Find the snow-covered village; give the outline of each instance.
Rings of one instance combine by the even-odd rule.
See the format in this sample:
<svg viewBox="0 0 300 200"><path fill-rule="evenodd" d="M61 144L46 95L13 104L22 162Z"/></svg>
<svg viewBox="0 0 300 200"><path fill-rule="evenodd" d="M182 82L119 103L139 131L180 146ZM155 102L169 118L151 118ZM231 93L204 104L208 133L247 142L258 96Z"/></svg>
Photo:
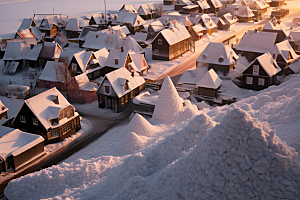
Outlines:
<svg viewBox="0 0 300 200"><path fill-rule="evenodd" d="M31 0L0 0L0 200L219 200L280 200L285 199L300 200L300 0L165 0L145 1L53 0L49 1Z"/></svg>

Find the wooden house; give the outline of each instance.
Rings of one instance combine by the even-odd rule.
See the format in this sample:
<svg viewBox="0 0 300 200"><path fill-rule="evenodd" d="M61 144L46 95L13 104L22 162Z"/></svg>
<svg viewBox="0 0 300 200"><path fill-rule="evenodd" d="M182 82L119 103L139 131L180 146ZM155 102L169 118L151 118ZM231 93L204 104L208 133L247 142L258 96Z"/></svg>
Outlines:
<svg viewBox="0 0 300 200"><path fill-rule="evenodd" d="M90 66L85 72L89 79L90 80L94 80L96 79L101 77L99 76L104 76L105 74L105 66L109 53L107 49L105 48L104 48L92 53L95 57L95 59L90 61Z"/></svg>
<svg viewBox="0 0 300 200"><path fill-rule="evenodd" d="M59 32L57 32L53 37L55 42L57 42L62 48L70 46L69 45L69 43L65 36L64 36Z"/></svg>
<svg viewBox="0 0 300 200"><path fill-rule="evenodd" d="M266 10L271 6L269 5L263 0L254 0L252 4L250 6L251 9L254 10L259 10L262 14L268 11Z"/></svg>
<svg viewBox="0 0 300 200"><path fill-rule="evenodd" d="M287 39L294 50L299 56L300 52L300 32L296 31L290 31L289 36L285 39Z"/></svg>
<svg viewBox="0 0 300 200"><path fill-rule="evenodd" d="M206 67L196 67L196 69L190 69L184 72L180 78L176 86L176 89L179 91L186 91L190 93L191 94L196 94L198 93L198 89L197 84L206 73L208 70L208 68Z"/></svg>
<svg viewBox="0 0 300 200"><path fill-rule="evenodd" d="M104 73L106 74L110 72L120 68L124 68L128 69L128 65L132 62L131 55L129 54L129 50L124 50L124 48L120 48L122 49L111 49L111 51L109 53L107 60L105 64Z"/></svg>
<svg viewBox="0 0 300 200"><path fill-rule="evenodd" d="M82 52L75 53L72 58L68 64L68 67L71 71L73 76L80 75L78 74L84 73L89 69L92 67L90 66L94 64L94 62L95 56L92 51L80 51Z"/></svg>
<svg viewBox="0 0 300 200"><path fill-rule="evenodd" d="M206 97L210 97L215 98L217 97L217 93L220 88L222 81L212 68L210 70L205 73L205 74L196 85L198 89L198 93L196 94Z"/></svg>
<svg viewBox="0 0 300 200"><path fill-rule="evenodd" d="M238 21L238 19L234 16L229 13L227 13L223 15L218 21L217 25L219 30L229 30L231 25L232 25Z"/></svg>
<svg viewBox="0 0 300 200"><path fill-rule="evenodd" d="M9 109L3 104L1 100L0 101L0 121L2 118L6 118L7 119L8 118L7 113Z"/></svg>
<svg viewBox="0 0 300 200"><path fill-rule="evenodd" d="M41 32L45 33L47 37L51 37L55 35L57 33L58 27L57 25L53 23L49 23L48 19L43 19L40 24L39 27L38 27Z"/></svg>
<svg viewBox="0 0 300 200"><path fill-rule="evenodd" d="M242 82L242 87L245 88L253 90L261 90L266 88L272 85L276 84L277 79L277 75L281 70L281 69L277 64L276 59L275 61L270 53L266 53L260 56L259 56L253 61L250 64L243 73Z"/></svg>
<svg viewBox="0 0 300 200"><path fill-rule="evenodd" d="M82 44L82 48L84 48L87 50L92 51L96 51L105 48L108 50L112 49L113 48L117 48L119 37L118 35L109 34L98 32L91 31L85 36L85 40L83 46Z"/></svg>
<svg viewBox="0 0 300 200"><path fill-rule="evenodd" d="M277 33L277 35L275 43L279 43L283 41L287 38L288 34L280 27L278 27L274 26L272 22L270 21L269 21L262 27L262 31L266 32Z"/></svg>
<svg viewBox="0 0 300 200"><path fill-rule="evenodd" d="M72 103L81 103L79 104L91 103L98 100L97 94L94 92L96 92L98 88L98 84L95 82L90 82L88 76L85 74L87 73L82 73L82 74L75 76L71 92L69 94L69 101Z"/></svg>
<svg viewBox="0 0 300 200"><path fill-rule="evenodd" d="M222 3L218 0L207 0L207 4L208 3L210 7L209 9L209 13L218 13L218 12L222 6Z"/></svg>
<svg viewBox="0 0 300 200"><path fill-rule="evenodd" d="M20 42L8 42L7 45L5 53L3 59L5 63L9 62L14 61L19 63L19 67L28 67L36 68L40 66L40 59L39 55L43 46L42 44L33 45L35 44L28 44Z"/></svg>
<svg viewBox="0 0 300 200"><path fill-rule="evenodd" d="M195 2L199 5L199 13L207 14L209 11L210 7L206 0L199 0Z"/></svg>
<svg viewBox="0 0 300 200"><path fill-rule="evenodd" d="M84 26L88 26L88 24L83 20L79 18L70 18L68 22L65 29L67 37L68 38L78 38L78 35L79 37L81 31Z"/></svg>
<svg viewBox="0 0 300 200"><path fill-rule="evenodd" d="M146 23L143 18L141 18L138 14L126 12L119 12L118 15L117 21L121 24L126 25L131 34L134 34L135 32L139 32L143 29L143 25L146 24Z"/></svg>
<svg viewBox="0 0 300 200"><path fill-rule="evenodd" d="M42 64L42 66L45 66L46 62L49 61L55 61L57 62L60 56L60 54L63 50L61 46L57 43L55 42L44 42L42 49L39 56L41 60Z"/></svg>
<svg viewBox="0 0 300 200"><path fill-rule="evenodd" d="M43 136L45 140L45 144L50 143L57 142L61 141L70 136L74 134L81 128L80 122L80 118L79 114L75 110L75 109L55 87L48 90L24 101L24 103L19 112L13 121L12 126L18 128L23 131Z"/></svg>
<svg viewBox="0 0 300 200"><path fill-rule="evenodd" d="M212 35L212 33L214 33L217 27L217 26L214 22L209 16L210 15L205 14L201 15L200 15L194 19L196 19L195 25L196 23L197 25L196 21L197 22L202 26L204 30L204 34Z"/></svg>
<svg viewBox="0 0 300 200"><path fill-rule="evenodd" d="M161 15L163 16L159 18L160 22L166 27L168 27L170 23L175 23L174 21L175 19L178 23L182 23L185 26L188 31L190 31L193 24L192 23L187 16L181 15L163 14L165 15Z"/></svg>
<svg viewBox="0 0 300 200"><path fill-rule="evenodd" d="M163 0L163 4L166 5L173 5L174 4L174 0Z"/></svg>
<svg viewBox="0 0 300 200"><path fill-rule="evenodd" d="M148 29L147 39L153 39L161 30L165 29L164 25L160 22L162 21L157 20L149 24Z"/></svg>
<svg viewBox="0 0 300 200"><path fill-rule="evenodd" d="M191 37L193 41L195 41L199 40L203 37L204 31L203 27L199 24L196 25L192 27L192 31L190 31Z"/></svg>
<svg viewBox="0 0 300 200"><path fill-rule="evenodd" d="M248 61L252 61L257 57L265 53L270 52L274 45L277 37L277 33L263 32L259 32L254 30L248 30L244 35L239 43L233 48L237 54L240 54L248 59Z"/></svg>
<svg viewBox="0 0 300 200"><path fill-rule="evenodd" d="M188 31L184 26L184 25L180 23L176 23L174 24L170 24L170 25L169 29L165 29L163 30L158 34L156 36L152 41L152 59L163 60L172 60L180 56L186 52L189 51L191 36Z"/></svg>
<svg viewBox="0 0 300 200"><path fill-rule="evenodd" d="M284 74L287 76L291 74L299 74L300 72L300 60L298 57L294 62L287 66L284 70Z"/></svg>
<svg viewBox="0 0 300 200"><path fill-rule="evenodd" d="M299 58L299 55L297 55L287 40L286 40L284 41L283 41L274 45L274 46L269 53L271 54L276 61L278 65L282 70L282 74L286 67L292 63L298 58Z"/></svg>
<svg viewBox="0 0 300 200"><path fill-rule="evenodd" d="M149 67L143 54L138 54L130 53L130 54L132 61L133 62L129 63L128 69L130 72L134 71L137 75L142 76L146 74L147 74Z"/></svg>
<svg viewBox="0 0 300 200"><path fill-rule="evenodd" d="M123 48L125 50L129 50L129 51L134 53L137 54L144 54L145 56L145 50L139 45L135 39L130 36L129 36L125 39L119 39L117 47L119 49Z"/></svg>
<svg viewBox="0 0 300 200"><path fill-rule="evenodd" d="M194 12L198 12L199 10L199 5L187 5L189 6L184 6L180 12L182 14L190 14Z"/></svg>
<svg viewBox="0 0 300 200"><path fill-rule="evenodd" d="M144 90L145 85L145 81L142 77L134 75L134 73L131 73L124 67L113 71L105 75L105 76L97 91L98 97L99 108L104 108L113 110L115 112L120 112L126 109L131 103L134 97L138 95L142 91Z"/></svg>
<svg viewBox="0 0 300 200"><path fill-rule="evenodd" d="M236 15L236 18L237 16L239 22L252 22L253 20L254 15L250 8L247 6L240 6L238 9L238 11Z"/></svg>
<svg viewBox="0 0 300 200"><path fill-rule="evenodd" d="M18 129L8 128L9 127L0 126L0 169L1 173L5 173L15 171L25 166L31 162L44 155L44 138L41 136L33 134L23 132Z"/></svg>
<svg viewBox="0 0 300 200"><path fill-rule="evenodd" d="M181 10L182 10L182 8L186 6L193 5L193 3L189 0L175 0L174 3L174 9L178 11Z"/></svg>
<svg viewBox="0 0 300 200"><path fill-rule="evenodd" d="M155 18L155 11L156 13L155 8L153 3L151 4L141 4L137 11L140 16L145 20L151 19Z"/></svg>
<svg viewBox="0 0 300 200"><path fill-rule="evenodd" d="M124 12L138 14L138 12L135 8L134 5L128 5L124 4L119 11L120 12Z"/></svg>
<svg viewBox="0 0 300 200"><path fill-rule="evenodd" d="M24 101L23 99L13 98L9 98L13 96L10 96L11 93L15 93L9 91L7 95L7 88L4 88L4 90L5 96L0 96L0 99L2 103L7 109L8 110L4 109L3 113L4 111L5 114L2 113L2 117L0 120L0 127L3 126L11 127L11 123L12 121L15 117L22 106ZM8 85L5 87L12 86L16 86L14 85ZM23 95L19 95L22 96L26 96L24 93ZM0 139L1 137L1 130L0 132ZM21 90L22 92L24 91L22 90ZM28 86L23 86L26 87ZM13 91L15 91L14 89Z"/></svg>
<svg viewBox="0 0 300 200"><path fill-rule="evenodd" d="M270 6L273 7L277 7L283 5L285 5L285 0L273 0L270 2Z"/></svg>
<svg viewBox="0 0 300 200"><path fill-rule="evenodd" d="M23 30L30 29L32 27L37 27L37 25L34 21L33 19L29 18L24 18L20 26L17 30L17 32L19 32Z"/></svg>
<svg viewBox="0 0 300 200"><path fill-rule="evenodd" d="M233 50L227 45L222 44L224 43L218 43L210 42L196 60L196 66L200 68L203 67L208 67L208 69L214 69L214 71L222 73L224 76L228 74L230 70L234 69L234 68L236 64L236 60L239 58Z"/></svg>
<svg viewBox="0 0 300 200"><path fill-rule="evenodd" d="M289 9L285 9L281 8L279 9L278 9L271 11L271 15L270 18L276 17L274 18L278 19L281 19L285 16L289 14Z"/></svg>

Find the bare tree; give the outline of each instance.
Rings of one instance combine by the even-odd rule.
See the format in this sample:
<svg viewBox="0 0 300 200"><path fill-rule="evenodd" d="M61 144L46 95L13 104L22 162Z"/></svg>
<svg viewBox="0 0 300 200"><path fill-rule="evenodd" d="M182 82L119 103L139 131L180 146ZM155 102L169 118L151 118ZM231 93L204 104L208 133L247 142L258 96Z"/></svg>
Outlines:
<svg viewBox="0 0 300 200"><path fill-rule="evenodd" d="M68 58L64 58L63 60L55 65L56 78L58 81L59 82L63 83L63 88L60 89L67 94L67 99L69 102L69 94L73 88L74 86L74 76L73 78L70 71L68 68Z"/></svg>
<svg viewBox="0 0 300 200"><path fill-rule="evenodd" d="M158 16L160 17L164 14L165 14L164 8L163 8L162 4L158 4L160 5L156 5L158 6L156 7Z"/></svg>

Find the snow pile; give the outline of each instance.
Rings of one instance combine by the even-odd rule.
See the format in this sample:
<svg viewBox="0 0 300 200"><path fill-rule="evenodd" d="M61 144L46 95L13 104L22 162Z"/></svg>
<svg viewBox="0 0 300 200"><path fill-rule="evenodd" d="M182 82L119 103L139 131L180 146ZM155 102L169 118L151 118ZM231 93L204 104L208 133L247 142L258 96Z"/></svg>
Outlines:
<svg viewBox="0 0 300 200"><path fill-rule="evenodd" d="M183 99L179 97L175 87L172 82L169 76L167 76L164 80L161 90L160 89L158 100L155 107L152 118L158 120L165 122L172 122L172 123L184 120L189 119L197 115L196 111L195 110L196 106L192 105L189 101L183 101ZM184 102L185 106L184 108L183 104Z"/></svg>
<svg viewBox="0 0 300 200"><path fill-rule="evenodd" d="M133 132L129 132L126 136L122 142L120 146L120 150L121 154L129 154L133 152L141 149L146 141L145 137L137 135L137 134Z"/></svg>
<svg viewBox="0 0 300 200"><path fill-rule="evenodd" d="M249 199L255 197L259 199L294 199L299 196L300 180L299 161L298 154L295 149L288 146L277 137L274 132L262 125L256 120L252 119L249 114L238 108L229 111L221 123L215 126L207 137L203 139L191 153L177 162L173 166L157 175L151 181L148 185L149 189L142 197L136 199L240 199Z"/></svg>
<svg viewBox="0 0 300 200"><path fill-rule="evenodd" d="M264 95L262 95L258 97L252 105L252 109L257 110L258 110L262 107L267 103L269 102L273 102L273 100L270 96Z"/></svg>
<svg viewBox="0 0 300 200"><path fill-rule="evenodd" d="M135 115L131 120L126 130L127 133L131 132L135 132L136 134L141 136L145 136L149 137L154 135L158 130L158 128L152 125L143 117L139 114L135 114Z"/></svg>

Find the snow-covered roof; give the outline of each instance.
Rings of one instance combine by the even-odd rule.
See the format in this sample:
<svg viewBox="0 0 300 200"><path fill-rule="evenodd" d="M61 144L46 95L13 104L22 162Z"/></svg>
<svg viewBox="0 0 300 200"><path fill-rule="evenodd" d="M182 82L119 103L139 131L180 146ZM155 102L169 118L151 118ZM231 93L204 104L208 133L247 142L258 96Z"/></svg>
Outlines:
<svg viewBox="0 0 300 200"><path fill-rule="evenodd" d="M43 40L46 34L47 33L43 33L36 27L31 27L31 31L35 36L38 40Z"/></svg>
<svg viewBox="0 0 300 200"><path fill-rule="evenodd" d="M19 36L21 38L36 38L38 41L37 37L32 33L34 32L32 32L28 29L24 29L26 30L22 30L18 32L17 31L17 36Z"/></svg>
<svg viewBox="0 0 300 200"><path fill-rule="evenodd" d="M212 5L216 8L218 8L222 7L222 3L218 0L211 0Z"/></svg>
<svg viewBox="0 0 300 200"><path fill-rule="evenodd" d="M21 60L23 59L36 61L38 58L40 53L43 46L42 44L32 45L32 49L31 46L31 44L27 44L20 42L8 42L7 45L6 50L4 55L3 60Z"/></svg>
<svg viewBox="0 0 300 200"><path fill-rule="evenodd" d="M155 94L155 95L149 93L149 91L145 91L147 92L144 92L140 94L133 99L133 103L136 104L144 104L153 105L155 106L158 100L158 95Z"/></svg>
<svg viewBox="0 0 300 200"><path fill-rule="evenodd" d="M36 38L16 38L18 39L1 40L0 38L0 47L2 51L5 51L7 47L8 42L20 42L26 44L32 44L37 45L37 41Z"/></svg>
<svg viewBox="0 0 300 200"><path fill-rule="evenodd" d="M147 37L147 33L136 32L135 35L130 36L137 41L139 42L146 41Z"/></svg>
<svg viewBox="0 0 300 200"><path fill-rule="evenodd" d="M269 21L261 28L264 29L271 30L275 30L276 29L272 22L270 21Z"/></svg>
<svg viewBox="0 0 300 200"><path fill-rule="evenodd" d="M177 15L172 15L169 13L170 14L165 14L160 17L159 20L159 22L160 20L162 24L165 24L173 20L175 20L180 23L180 22L185 26L191 26L192 24L190 20L189 20L187 16Z"/></svg>
<svg viewBox="0 0 300 200"><path fill-rule="evenodd" d="M68 43L68 41L65 36L63 36L60 32L56 32L55 36L54 34L55 39L55 43L56 41L61 47L65 47Z"/></svg>
<svg viewBox="0 0 300 200"><path fill-rule="evenodd" d="M240 6L238 10L237 16L240 17L253 17L254 15L250 8L247 6Z"/></svg>
<svg viewBox="0 0 300 200"><path fill-rule="evenodd" d="M202 68L191 69L184 72L182 76L180 78L178 82L178 84L191 84L196 85L206 73L208 71L206 67L202 67Z"/></svg>
<svg viewBox="0 0 300 200"><path fill-rule="evenodd" d="M214 22L210 17L208 14L204 14L200 16L199 14L200 19L202 22L202 24L201 24L204 28L209 29L211 29L217 27L217 26Z"/></svg>
<svg viewBox="0 0 300 200"><path fill-rule="evenodd" d="M209 9L210 7L206 0L199 0L196 2L201 8L201 9L205 10L203 9Z"/></svg>
<svg viewBox="0 0 300 200"><path fill-rule="evenodd" d="M220 65L230 65L234 64L237 59L239 58L233 50L228 45L224 45L222 42L218 43L210 42L203 51L200 55L196 60L196 62L205 63L210 63Z"/></svg>
<svg viewBox="0 0 300 200"><path fill-rule="evenodd" d="M138 13L135 8L134 5L128 5L124 4L119 11L124 12L134 13Z"/></svg>
<svg viewBox="0 0 300 200"><path fill-rule="evenodd" d="M97 51L93 52L94 55L99 62L99 64L101 67L105 66L105 64L109 54L108 50L104 47L104 48L101 49Z"/></svg>
<svg viewBox="0 0 300 200"><path fill-rule="evenodd" d="M149 24L149 28L151 26L154 31L157 32L164 29L165 28L163 24L162 25L161 21L157 20L152 22Z"/></svg>
<svg viewBox="0 0 300 200"><path fill-rule="evenodd" d="M43 137L39 135L27 133L23 132L18 129L15 129L1 138L0 139L0 156L4 159L5 159L11 155L16 156L24 152L40 143L44 141Z"/></svg>
<svg viewBox="0 0 300 200"><path fill-rule="evenodd" d="M0 114L1 114L8 111L9 109L5 106L1 100L0 101Z"/></svg>
<svg viewBox="0 0 300 200"><path fill-rule="evenodd" d="M289 34L290 37L291 35L294 41L299 41L300 39L300 32L295 31L291 31Z"/></svg>
<svg viewBox="0 0 300 200"><path fill-rule="evenodd" d="M39 29L46 30L50 30L52 28L53 24L51 23L49 23L48 19L43 19L40 24L39 27Z"/></svg>
<svg viewBox="0 0 300 200"><path fill-rule="evenodd" d="M121 68L125 66L125 64L127 56L128 54L130 57L128 50L123 50L125 51L121 52L121 49L111 49L108 56L105 66L116 68ZM118 64L115 63L115 59L118 59Z"/></svg>
<svg viewBox="0 0 300 200"><path fill-rule="evenodd" d="M15 130L15 129L8 127L4 126L0 126L0 138L1 138L11 132Z"/></svg>
<svg viewBox="0 0 300 200"><path fill-rule="evenodd" d="M183 9L188 9L199 8L199 6L197 5L187 5L189 6L184 6Z"/></svg>
<svg viewBox="0 0 300 200"><path fill-rule="evenodd" d="M294 60L300 56L298 55L297 55L291 46L288 40L285 40L281 42L274 45L274 46L269 53L272 55L275 53L275 58L276 60L279 54L280 54L285 61L285 62L289 63L287 62ZM290 54L291 58L289 60L289 56Z"/></svg>
<svg viewBox="0 0 300 200"><path fill-rule="evenodd" d="M93 53L92 51L83 51L79 52L73 55L82 71L83 72L87 71L86 70L87 65L90 60L91 57Z"/></svg>
<svg viewBox="0 0 300 200"><path fill-rule="evenodd" d="M69 20L65 29L65 30L70 31L75 31L80 32L81 30L81 28L85 27L83 26L88 26L88 25L85 21L80 18L73 18L69 19Z"/></svg>
<svg viewBox="0 0 300 200"><path fill-rule="evenodd" d="M122 68L115 70L105 75L105 78L107 78L116 94L119 98L123 96L131 91L145 83L145 82L144 78L136 75L132 76L131 74L126 68L122 67ZM128 90L125 91L124 86L125 82L129 83L128 84Z"/></svg>
<svg viewBox="0 0 300 200"><path fill-rule="evenodd" d="M119 12L118 15L117 21L122 24L129 24L133 26L133 27L140 26L144 24L146 24L145 20L143 19L137 14L125 12Z"/></svg>
<svg viewBox="0 0 300 200"><path fill-rule="evenodd" d="M277 33L269 32L257 32L252 30L248 30L247 33L245 33L241 40L237 45L235 48L236 50L241 51L247 51L251 52L264 53L268 52L272 49L275 44L276 39L277 37Z"/></svg>
<svg viewBox="0 0 300 200"><path fill-rule="evenodd" d="M75 76L75 79L78 84L79 88L79 90L88 91L93 91L95 92L98 88L98 84L93 82L90 82L88 76L87 77L86 73L82 73L82 74Z"/></svg>
<svg viewBox="0 0 300 200"><path fill-rule="evenodd" d="M107 35L106 33L103 33L99 31L89 31L85 37L85 41L83 45L82 46L83 48L96 49L102 49L104 47L104 43Z"/></svg>
<svg viewBox="0 0 300 200"><path fill-rule="evenodd" d="M40 53L40 57L51 59L58 59L60 56L61 51L63 51L61 47L58 43L54 42L44 42L43 48L42 49Z"/></svg>
<svg viewBox="0 0 300 200"><path fill-rule="evenodd" d="M148 15L154 13L155 9L151 4L149 7L149 4L141 4L137 11L139 15Z"/></svg>
<svg viewBox="0 0 300 200"><path fill-rule="evenodd" d="M26 100L25 101L26 104L33 113L45 128L47 130L48 130L52 127L62 125L62 124L67 122L67 121L63 119L59 121L59 124L53 125L51 125L50 120L53 119L58 118L60 111L68 106L72 106L74 110L74 108L66 99L56 88L57 87L54 87L50 89ZM54 100L57 95L58 99L58 104L55 103ZM79 115L76 112L75 115Z"/></svg>
<svg viewBox="0 0 300 200"><path fill-rule="evenodd" d="M200 80L197 84L197 87L199 87L215 89L220 88L218 87L222 84L222 80L219 77L215 72L213 69L208 70L205 74Z"/></svg>
<svg viewBox="0 0 300 200"><path fill-rule="evenodd" d="M131 33L130 32L125 24L124 26L120 26L120 29L123 33L127 35ZM112 28L114 30L115 30L113 26Z"/></svg>
<svg viewBox="0 0 300 200"><path fill-rule="evenodd" d="M62 51L59 58L58 62L66 62L67 64L68 65L69 65L72 59L74 54L78 52L63 51Z"/></svg>
<svg viewBox="0 0 300 200"><path fill-rule="evenodd" d="M130 54L132 61L134 64L136 68L135 70L138 72L140 72L148 68L146 67L148 66L145 59L143 54ZM143 66L145 67L142 67Z"/></svg>
<svg viewBox="0 0 300 200"><path fill-rule="evenodd" d="M289 68L295 73L300 73L300 59L299 58L297 59L292 63L285 68Z"/></svg>
<svg viewBox="0 0 300 200"><path fill-rule="evenodd" d="M271 77L275 75L279 72L281 71L281 69L278 65L276 61L276 60L273 59L272 55L268 52L258 57L253 61L250 64L247 68L251 66L256 60L260 63L261 67L265 70L269 77Z"/></svg>
<svg viewBox="0 0 300 200"><path fill-rule="evenodd" d="M124 47L125 50L128 50L134 52L136 54L141 54L145 52L145 50L137 43L135 39L130 36L129 36L125 39L120 39L118 43L118 48Z"/></svg>
<svg viewBox="0 0 300 200"><path fill-rule="evenodd" d="M57 78L56 70L56 66L63 65L63 63L62 62L48 61L47 62L41 74L38 79L39 80L41 80L53 82L60 82Z"/></svg>
<svg viewBox="0 0 300 200"><path fill-rule="evenodd" d="M233 24L239 20L236 18L236 17L229 13L224 14L221 18L222 19L226 22L224 23L228 22L227 23Z"/></svg>
<svg viewBox="0 0 300 200"><path fill-rule="evenodd" d="M160 32L160 33L156 35L156 37L151 41L153 42L158 36L158 35L162 35L168 43L170 45L176 44L177 43L181 41L191 37L191 36L188 31L182 23L175 22L177 23L173 24L170 24L170 25L169 29L165 29Z"/></svg>
<svg viewBox="0 0 300 200"><path fill-rule="evenodd" d="M33 23L34 27L36 25L34 21L33 20L28 18L24 18L20 26L17 31L18 31L18 32L22 30L29 29L32 25Z"/></svg>
<svg viewBox="0 0 300 200"><path fill-rule="evenodd" d="M191 28L197 33L202 32L204 30L202 26L199 24L196 25Z"/></svg>
<svg viewBox="0 0 300 200"><path fill-rule="evenodd" d="M3 96L0 96L0 99L3 103L9 110L7 112L8 119L4 119L0 120L0 125L4 123L10 119L16 116L24 102L24 100L22 99L14 99ZM0 132L1 134L1 130Z"/></svg>
<svg viewBox="0 0 300 200"><path fill-rule="evenodd" d="M193 3L189 0L175 0L174 3L174 5L192 5Z"/></svg>

